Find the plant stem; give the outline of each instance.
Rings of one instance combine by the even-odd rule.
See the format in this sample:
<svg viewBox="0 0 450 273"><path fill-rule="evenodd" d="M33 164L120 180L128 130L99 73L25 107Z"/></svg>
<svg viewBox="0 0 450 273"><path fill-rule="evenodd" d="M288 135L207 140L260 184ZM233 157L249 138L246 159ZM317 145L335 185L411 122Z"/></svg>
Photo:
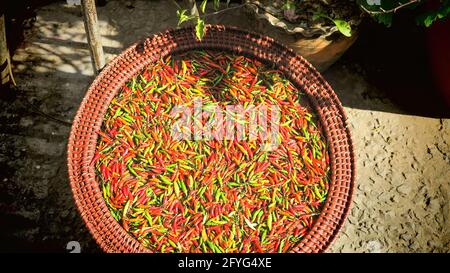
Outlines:
<svg viewBox="0 0 450 273"><path fill-rule="evenodd" d="M182 9L180 5L178 4L176 0L172 0L173 4L177 6L177 9L180 9L178 10Z"/></svg>
<svg viewBox="0 0 450 273"><path fill-rule="evenodd" d="M199 17L197 16L199 16L199 12L197 7L196 2L195 0L187 0L187 1L189 5L190 7L191 5L191 12L190 10L191 16Z"/></svg>
<svg viewBox="0 0 450 273"><path fill-rule="evenodd" d="M247 3L243 3L245 4L242 4L232 7L227 8L210 13L201 15L200 17L203 18L214 15L222 13L227 11L236 9L241 8L247 5Z"/></svg>
<svg viewBox="0 0 450 273"><path fill-rule="evenodd" d="M398 6L394 8L388 10L384 10L381 6L379 11L371 11L362 5L360 5L362 9L366 12L371 15L384 14L390 13L394 13L398 10L405 7L415 3L421 2L421 0L411 0L411 1L401 4Z"/></svg>

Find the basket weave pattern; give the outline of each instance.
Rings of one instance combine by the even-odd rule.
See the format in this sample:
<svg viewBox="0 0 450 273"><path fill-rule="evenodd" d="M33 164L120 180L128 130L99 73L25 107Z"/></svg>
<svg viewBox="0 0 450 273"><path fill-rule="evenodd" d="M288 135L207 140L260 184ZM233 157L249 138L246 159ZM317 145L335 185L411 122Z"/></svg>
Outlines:
<svg viewBox="0 0 450 273"><path fill-rule="evenodd" d="M150 250L142 247L138 241L126 232L111 215L103 199L93 166L90 164L95 153L98 135L104 116L111 101L124 83L149 64L165 56L198 49L222 50L255 58L266 63L275 64L301 90L306 93L322 125L330 148L331 184L327 199L321 214L310 231L292 251L297 252L324 252L335 238L342 226L349 209L354 186L355 168L353 146L344 111L340 102L330 86L308 62L271 38L233 28L221 26L207 26L206 36L200 41L196 40L194 30L190 28L172 30L152 36L131 46L106 66L87 91L74 120L68 144L68 171L75 202L87 227L101 248L107 252L150 252Z"/></svg>

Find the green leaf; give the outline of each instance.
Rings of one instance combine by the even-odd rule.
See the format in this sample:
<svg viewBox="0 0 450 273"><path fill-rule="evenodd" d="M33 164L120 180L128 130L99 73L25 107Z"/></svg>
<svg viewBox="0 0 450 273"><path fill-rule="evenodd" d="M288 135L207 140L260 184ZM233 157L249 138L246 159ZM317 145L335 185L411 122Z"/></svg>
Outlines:
<svg viewBox="0 0 450 273"><path fill-rule="evenodd" d="M314 12L313 17L312 16L313 21L316 20L320 18L324 18L326 19L333 20L332 18L323 13L324 12L320 9L318 9L318 10Z"/></svg>
<svg viewBox="0 0 450 273"><path fill-rule="evenodd" d="M373 18L379 23L386 25L388 27L390 27L392 25L393 15L392 13L387 13L385 14L381 14L373 15Z"/></svg>
<svg viewBox="0 0 450 273"><path fill-rule="evenodd" d="M439 8L437 16L439 19L442 19L450 15L450 1L446 1L448 2L444 5L448 5L447 6L443 6L440 10Z"/></svg>
<svg viewBox="0 0 450 273"><path fill-rule="evenodd" d="M450 7L448 4L450 1L446 1L438 10L432 11L430 11L417 17L416 20L419 25L423 25L427 27L431 26L433 23L439 19L442 19L446 17L450 14Z"/></svg>
<svg viewBox="0 0 450 273"><path fill-rule="evenodd" d="M323 18L322 14L321 14L317 12L313 14L312 19L314 21L315 21L321 18L322 16Z"/></svg>
<svg viewBox="0 0 450 273"><path fill-rule="evenodd" d="M282 9L285 10L295 9L296 7L294 3L291 1L289 0L287 1L283 4Z"/></svg>
<svg viewBox="0 0 450 273"><path fill-rule="evenodd" d="M426 16L423 22L426 27L428 27L432 25L435 20L436 20L437 16Z"/></svg>
<svg viewBox="0 0 450 273"><path fill-rule="evenodd" d="M195 29L196 31L196 37L201 41L205 34L205 26L204 22L201 18L197 18L197 21Z"/></svg>
<svg viewBox="0 0 450 273"><path fill-rule="evenodd" d="M182 10L178 10L177 12L178 20L178 26L185 22L190 20L191 19L193 18L187 15L186 14L187 10L183 9Z"/></svg>
<svg viewBox="0 0 450 273"><path fill-rule="evenodd" d="M337 19L333 19L334 24L336 25L338 29L343 35L347 37L351 37L352 33L351 32L351 27L349 23L343 20Z"/></svg>
<svg viewBox="0 0 450 273"><path fill-rule="evenodd" d="M200 6L200 11L201 9L202 13L205 13L206 8L207 0L203 0Z"/></svg>
<svg viewBox="0 0 450 273"><path fill-rule="evenodd" d="M351 27L349 23L347 21L339 19L334 19L330 17L323 13L319 10L320 11L316 11L313 15L313 20L316 20L320 18L324 18L330 20L335 24L338 29L343 35L347 37L351 37L352 33L351 32Z"/></svg>

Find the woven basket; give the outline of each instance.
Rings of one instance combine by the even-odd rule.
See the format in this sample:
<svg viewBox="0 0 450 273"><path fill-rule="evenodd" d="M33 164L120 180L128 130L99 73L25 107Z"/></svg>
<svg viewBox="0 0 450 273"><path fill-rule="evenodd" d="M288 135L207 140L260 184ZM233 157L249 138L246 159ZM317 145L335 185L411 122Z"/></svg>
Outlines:
<svg viewBox="0 0 450 273"><path fill-rule="evenodd" d="M173 30L152 36L131 46L107 65L92 84L82 102L74 120L68 144L68 171L75 202L90 232L103 250L109 252L151 252L141 246L139 242L125 231L111 215L103 199L93 166L90 164L96 149L97 135L110 102L124 83L146 66L164 56L196 49L222 50L255 58L266 63L274 63L300 89L307 95L324 128L324 133L329 143L331 171L331 184L327 198L321 214L310 231L292 251L297 252L323 252L335 238L342 226L349 209L354 186L355 168L353 147L345 113L336 95L330 86L310 64L291 50L281 45L270 38L229 27L219 26L207 26L206 34L202 41L197 41L192 28Z"/></svg>

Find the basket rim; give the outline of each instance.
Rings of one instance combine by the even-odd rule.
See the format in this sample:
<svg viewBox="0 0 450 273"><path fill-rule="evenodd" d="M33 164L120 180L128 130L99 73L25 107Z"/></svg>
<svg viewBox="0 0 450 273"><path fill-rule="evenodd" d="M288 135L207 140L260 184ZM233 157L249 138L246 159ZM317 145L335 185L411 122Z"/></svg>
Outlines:
<svg viewBox="0 0 450 273"><path fill-rule="evenodd" d="M115 68L121 67L127 62L132 67L126 75L121 75L123 83L154 60L145 52L147 46L152 43L158 43L166 37L182 33L195 39L193 26L175 30L171 29L150 36L131 45L106 65L92 83L88 89L76 113L70 133L67 149L67 161L70 184L76 206L91 234L95 240L104 251L113 252L151 252L150 250L142 247L138 241L124 230L121 226L111 215L103 199L98 182L96 188L92 181L93 166L88 166L92 156L93 142L97 142L97 133L91 133L88 137L91 145L82 143L80 148L78 143L80 135L86 134L86 127L100 127L107 107L122 85L119 81L112 80L115 91L110 91L109 98L102 105L103 109L94 109L103 113L101 120L86 125L86 119L85 112L91 108L90 104L95 98L105 80L111 80L110 73L117 75ZM237 36L252 37L258 41L269 42L271 46L276 47L286 55L294 56L312 78L305 81L311 81L329 95L329 99L335 109L335 114L340 123L347 142L345 153L349 159L347 170L349 174L346 182L347 186L344 203L342 210L337 221L332 222L325 220L321 222L326 217L322 212L308 234L301 240L300 245L310 235L313 230L317 229L318 223L331 225L329 234L325 236L326 241L319 246L315 246L318 238L314 237L303 245L294 248L294 252L321 252L326 250L336 239L343 226L349 212L355 185L356 167L353 143L347 117L341 103L332 89L319 72L308 62L289 48L266 36L234 27L219 25L206 25L206 39L210 31L214 35L226 35L223 33L230 33ZM172 48L163 50L158 56L175 54L179 52L197 49L212 49L221 50L220 46L215 47L199 41L189 41L193 46L182 49L183 45L176 45ZM322 124L327 124L324 115L313 100L312 105ZM108 229L99 226L94 223L95 216L101 217ZM238 45L235 50L230 49L234 54L251 55L254 53L245 54ZM330 166L336 155L329 146ZM333 142L325 125L324 128L325 134L328 141ZM251 56L264 61L271 62L268 58L257 56ZM144 57L140 59L134 56L139 50ZM299 79L290 80L295 84L299 86ZM324 208L331 202L327 196ZM311 99L311 94L305 92L308 98ZM332 168L333 178L336 170ZM295 72L288 78L295 77ZM113 238L118 235L124 238ZM137 60L142 62L132 64ZM318 237L322 236L319 231ZM124 80L127 75L130 76Z"/></svg>

